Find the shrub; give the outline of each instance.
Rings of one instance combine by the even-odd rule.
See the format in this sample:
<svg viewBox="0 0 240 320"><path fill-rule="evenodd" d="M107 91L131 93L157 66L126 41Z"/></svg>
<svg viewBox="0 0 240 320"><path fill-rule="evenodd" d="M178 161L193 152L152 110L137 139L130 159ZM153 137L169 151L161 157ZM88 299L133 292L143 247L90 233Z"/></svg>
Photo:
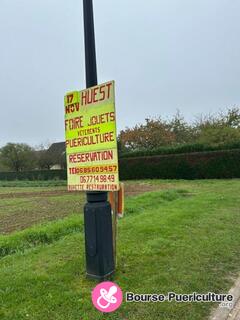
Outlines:
<svg viewBox="0 0 240 320"><path fill-rule="evenodd" d="M240 149L230 150L210 152L206 152L183 154L152 156L130 158L120 159L120 177L122 180L133 179L153 179L157 178L166 179L204 179L227 178L240 178Z"/></svg>
<svg viewBox="0 0 240 320"><path fill-rule="evenodd" d="M0 180L5 180L9 181L18 180L28 180L32 181L37 180L65 180L67 179L67 175L66 170L34 170L36 171L31 171L11 172L0 172Z"/></svg>
<svg viewBox="0 0 240 320"><path fill-rule="evenodd" d="M235 142L235 143L220 145L212 146L214 145L198 144L185 144L177 146L171 147L162 147L157 149L149 150L141 150L132 152L122 153L119 154L120 158L130 158L135 157L152 156L156 155L173 154L189 153L196 152L212 151L225 150L240 149L240 141L239 143Z"/></svg>
<svg viewBox="0 0 240 320"><path fill-rule="evenodd" d="M240 178L240 149L231 149L233 150L212 151L188 153L184 153L165 155L142 156L121 158L119 161L120 169L120 180L141 179L153 179L157 178L166 179L201 179L224 178ZM6 181L19 180L66 180L67 176L66 170L42 170L44 171L14 172L4 172L0 173L0 180Z"/></svg>

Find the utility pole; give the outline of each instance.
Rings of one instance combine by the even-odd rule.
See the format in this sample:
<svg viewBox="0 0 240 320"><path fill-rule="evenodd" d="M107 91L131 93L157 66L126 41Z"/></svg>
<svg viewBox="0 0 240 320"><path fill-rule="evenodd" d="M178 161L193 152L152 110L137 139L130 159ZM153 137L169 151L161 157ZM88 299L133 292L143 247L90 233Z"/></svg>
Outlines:
<svg viewBox="0 0 240 320"><path fill-rule="evenodd" d="M111 207L108 201L108 192L91 191L93 192L86 192L87 202L84 207L85 244L86 264L86 273L88 277L103 280L112 274L113 274L115 267L114 263L113 250L112 218L111 211ZM92 0L83 0L84 26L85 51L86 85L87 88L97 85L97 69L95 43L94 24L93 5Z"/></svg>

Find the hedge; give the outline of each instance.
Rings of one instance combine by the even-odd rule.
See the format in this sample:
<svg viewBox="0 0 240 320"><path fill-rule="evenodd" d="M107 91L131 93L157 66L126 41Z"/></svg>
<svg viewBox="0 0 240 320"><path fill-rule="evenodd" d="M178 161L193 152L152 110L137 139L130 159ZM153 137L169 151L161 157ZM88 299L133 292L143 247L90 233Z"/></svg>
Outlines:
<svg viewBox="0 0 240 320"><path fill-rule="evenodd" d="M152 179L156 178L167 179L207 179L230 178L240 178L240 149L236 150L230 150L209 152L193 153L185 154L167 155L147 157L141 157L120 159L120 176L122 180L133 179Z"/></svg>
<svg viewBox="0 0 240 320"><path fill-rule="evenodd" d="M141 157L157 155L175 154L190 153L195 152L216 151L229 150L236 149L240 149L240 142L234 142L236 143L229 144L217 145L215 146L203 144L183 144L178 146L166 147L162 147L157 149L149 150L132 151L125 153L120 153L119 156L121 158L126 158Z"/></svg>
<svg viewBox="0 0 240 320"><path fill-rule="evenodd" d="M5 180L9 181L18 180L31 180L29 181L38 180L65 180L67 179L67 175L66 170L34 170L36 171L32 171L12 172L0 172L0 180Z"/></svg>
<svg viewBox="0 0 240 320"><path fill-rule="evenodd" d="M207 179L230 178L240 178L240 149L236 149L234 150L230 150L190 153L166 155L150 156L130 158L122 158L119 160L120 170L120 180L143 179L155 179L159 178L164 179ZM0 180L66 180L67 175L66 170L44 170L40 171L20 172L4 172L0 173Z"/></svg>

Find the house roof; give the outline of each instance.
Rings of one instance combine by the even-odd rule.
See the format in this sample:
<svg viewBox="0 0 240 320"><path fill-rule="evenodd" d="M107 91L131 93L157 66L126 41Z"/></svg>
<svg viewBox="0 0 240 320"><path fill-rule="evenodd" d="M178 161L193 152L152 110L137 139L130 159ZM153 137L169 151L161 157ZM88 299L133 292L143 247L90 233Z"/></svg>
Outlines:
<svg viewBox="0 0 240 320"><path fill-rule="evenodd" d="M48 152L61 155L62 154L66 152L66 149L65 142L56 142L58 143L54 143L49 147Z"/></svg>

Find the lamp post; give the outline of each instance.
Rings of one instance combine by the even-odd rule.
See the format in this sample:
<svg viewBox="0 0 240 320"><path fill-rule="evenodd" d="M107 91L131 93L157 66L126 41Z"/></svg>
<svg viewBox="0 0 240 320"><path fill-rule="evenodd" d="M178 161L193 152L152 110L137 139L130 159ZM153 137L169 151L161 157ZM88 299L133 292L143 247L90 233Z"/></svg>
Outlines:
<svg viewBox="0 0 240 320"><path fill-rule="evenodd" d="M115 268L114 264L113 249L112 221L111 210L111 206L107 200L108 196L108 192L99 192L98 191L86 192L87 202L84 207L85 244L86 264L86 273L88 277L102 280L114 273ZM86 86L88 88L97 85L97 69L95 43L94 24L93 5L92 0L83 0L84 28L85 50Z"/></svg>

